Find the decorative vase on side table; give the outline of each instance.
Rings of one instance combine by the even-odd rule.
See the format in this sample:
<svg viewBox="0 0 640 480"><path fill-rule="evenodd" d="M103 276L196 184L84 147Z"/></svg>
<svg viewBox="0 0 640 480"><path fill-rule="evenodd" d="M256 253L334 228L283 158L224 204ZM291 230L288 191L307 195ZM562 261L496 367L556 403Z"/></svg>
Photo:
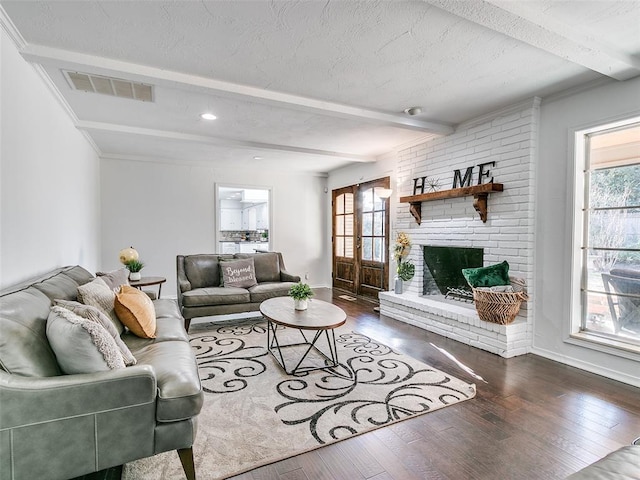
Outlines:
<svg viewBox="0 0 640 480"><path fill-rule="evenodd" d="M137 271L139 272L130 272L129 275L129 280L132 281L137 281L141 279L141 272Z"/></svg>

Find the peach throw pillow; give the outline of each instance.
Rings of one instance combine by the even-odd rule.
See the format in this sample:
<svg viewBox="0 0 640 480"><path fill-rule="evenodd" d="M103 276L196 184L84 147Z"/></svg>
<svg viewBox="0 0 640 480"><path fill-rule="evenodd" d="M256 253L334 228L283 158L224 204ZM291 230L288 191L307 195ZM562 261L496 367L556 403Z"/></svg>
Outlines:
<svg viewBox="0 0 640 480"><path fill-rule="evenodd" d="M142 338L155 338L156 326L156 319L154 306L150 298L142 291L127 285L122 285L119 292L116 295L114 305L116 314L121 322L135 335Z"/></svg>

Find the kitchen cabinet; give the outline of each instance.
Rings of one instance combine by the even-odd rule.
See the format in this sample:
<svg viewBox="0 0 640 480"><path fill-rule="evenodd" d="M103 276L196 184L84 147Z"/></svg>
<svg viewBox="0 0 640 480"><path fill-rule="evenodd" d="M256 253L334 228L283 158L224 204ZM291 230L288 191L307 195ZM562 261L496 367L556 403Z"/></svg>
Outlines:
<svg viewBox="0 0 640 480"><path fill-rule="evenodd" d="M268 204L264 203L256 206L256 229L265 230L269 230L269 219Z"/></svg>
<svg viewBox="0 0 640 480"><path fill-rule="evenodd" d="M255 206L251 206L243 209L242 214L242 229L251 231L257 229L257 211Z"/></svg>
<svg viewBox="0 0 640 480"><path fill-rule="evenodd" d="M243 228L242 223L242 213L240 209L230 209L224 208L220 210L220 230L239 230Z"/></svg>
<svg viewBox="0 0 640 480"><path fill-rule="evenodd" d="M255 249L258 249L263 248L264 244L259 242L240 242L239 245L240 253L254 253Z"/></svg>
<svg viewBox="0 0 640 480"><path fill-rule="evenodd" d="M239 243L239 242L220 241L220 248L219 250L221 254L233 254L238 253L240 252Z"/></svg>

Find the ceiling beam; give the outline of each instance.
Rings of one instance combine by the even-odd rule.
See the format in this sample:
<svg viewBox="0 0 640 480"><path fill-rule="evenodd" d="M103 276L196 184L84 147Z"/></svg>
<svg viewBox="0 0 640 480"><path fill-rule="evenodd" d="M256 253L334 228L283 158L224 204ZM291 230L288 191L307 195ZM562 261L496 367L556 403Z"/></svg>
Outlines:
<svg viewBox="0 0 640 480"><path fill-rule="evenodd" d="M640 59L634 56L618 50L601 40L596 40L589 33L568 25L549 15L528 5L529 2L521 2L510 0L481 0L471 1L449 0L422 0L427 3L459 17L532 46L589 69L618 80L626 80L640 75ZM578 3L575 8L580 8Z"/></svg>
<svg viewBox="0 0 640 480"><path fill-rule="evenodd" d="M372 156L359 155L340 152L291 146L249 141L239 140L214 136L208 136L161 130L101 122L85 121L78 121L75 126L82 131L92 131L135 135L195 143L219 146L262 150L267 151L277 151L322 156L347 160L353 162L375 162L376 158Z"/></svg>
<svg viewBox="0 0 640 480"><path fill-rule="evenodd" d="M453 134L454 128L448 124L422 120L404 114L398 115L295 95L183 73L71 51L38 45L29 44L21 49L22 56L28 61L45 65L50 65L60 68L62 63L66 68L78 70L89 73L99 73L110 76L124 77L131 80L132 76L143 82L173 87L184 86L215 93L220 96L252 101L279 107L311 112L328 116L358 120L373 124L383 125L442 135Z"/></svg>

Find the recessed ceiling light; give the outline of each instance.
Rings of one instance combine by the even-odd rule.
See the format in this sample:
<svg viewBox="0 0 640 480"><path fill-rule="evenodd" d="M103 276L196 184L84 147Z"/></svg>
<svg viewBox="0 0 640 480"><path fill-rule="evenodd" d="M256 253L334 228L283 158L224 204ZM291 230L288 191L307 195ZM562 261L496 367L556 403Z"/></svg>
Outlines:
<svg viewBox="0 0 640 480"><path fill-rule="evenodd" d="M254 156L253 159L256 160L261 160L264 158L260 156Z"/></svg>
<svg viewBox="0 0 640 480"><path fill-rule="evenodd" d="M208 120L214 120L218 118L214 115L215 114L210 113L203 113L199 116L203 119Z"/></svg>
<svg viewBox="0 0 640 480"><path fill-rule="evenodd" d="M422 113L422 108L417 106L413 107L410 107L405 109L404 112L405 113L409 115L414 116L419 114Z"/></svg>

